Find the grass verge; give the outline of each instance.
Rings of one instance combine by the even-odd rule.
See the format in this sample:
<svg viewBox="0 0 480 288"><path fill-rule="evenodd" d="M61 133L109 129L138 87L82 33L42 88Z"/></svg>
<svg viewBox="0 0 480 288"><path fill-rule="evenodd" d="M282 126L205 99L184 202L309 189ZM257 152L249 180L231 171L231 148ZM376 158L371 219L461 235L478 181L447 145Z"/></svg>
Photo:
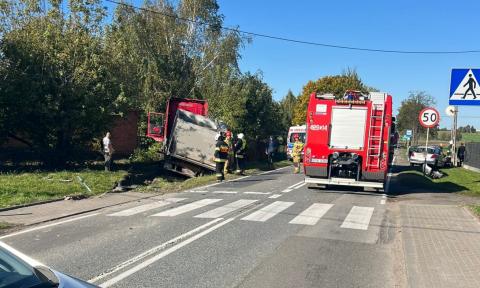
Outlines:
<svg viewBox="0 0 480 288"><path fill-rule="evenodd" d="M206 176L191 178L185 180L177 177L168 176L164 176L155 178L149 186L140 187L135 191L142 192L154 192L169 193L178 192L191 189L202 186L211 184L216 182L216 178L215 175L206 175ZM268 171L273 169L269 169L267 164L263 162L252 162L247 164L247 169L245 172L246 175L252 175L264 171ZM276 169L292 165L290 161L284 160L285 161L274 162L274 169ZM232 180L243 176L232 174L226 174L226 180Z"/></svg>
<svg viewBox="0 0 480 288"><path fill-rule="evenodd" d="M0 208L3 208L16 205L21 205L61 198L67 196L90 196L103 193L113 188L114 184L128 173L124 171L109 172L89 170L83 170L81 171L71 171L20 173L4 173L0 174ZM81 177L84 182L91 190L91 193L78 180L77 176Z"/></svg>
<svg viewBox="0 0 480 288"><path fill-rule="evenodd" d="M480 174L463 168L451 168L449 169L442 169L441 171L446 176L439 179L433 179L423 176L422 172L415 170L409 170L399 173L397 181L403 185L416 191L446 193L459 192L465 195L472 196L480 196Z"/></svg>
<svg viewBox="0 0 480 288"><path fill-rule="evenodd" d="M0 222L0 230L12 228L14 226L13 224L1 221Z"/></svg>
<svg viewBox="0 0 480 288"><path fill-rule="evenodd" d="M469 196L480 197L480 173L479 173L462 168L441 169L445 176L445 177L438 179L432 179L423 176L423 174L419 171L409 170L399 173L397 180L402 186L411 191L419 192L442 193L458 193ZM469 205L468 208L480 218L480 205Z"/></svg>

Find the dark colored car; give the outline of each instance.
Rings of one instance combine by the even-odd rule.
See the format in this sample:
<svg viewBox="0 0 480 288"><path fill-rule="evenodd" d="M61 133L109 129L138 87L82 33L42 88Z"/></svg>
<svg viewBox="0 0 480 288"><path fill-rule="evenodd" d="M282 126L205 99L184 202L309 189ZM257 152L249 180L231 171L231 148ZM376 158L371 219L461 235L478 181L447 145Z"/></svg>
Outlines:
<svg viewBox="0 0 480 288"><path fill-rule="evenodd" d="M25 255L4 243L0 242L0 288L44 288L48 287L71 288L91 288L96 286L84 281L67 275L51 269Z"/></svg>

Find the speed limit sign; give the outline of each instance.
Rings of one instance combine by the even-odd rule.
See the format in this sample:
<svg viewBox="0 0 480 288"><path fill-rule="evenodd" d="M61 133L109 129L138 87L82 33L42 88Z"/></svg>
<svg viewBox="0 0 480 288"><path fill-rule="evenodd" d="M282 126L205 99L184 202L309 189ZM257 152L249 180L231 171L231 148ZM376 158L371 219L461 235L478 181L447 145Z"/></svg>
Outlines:
<svg viewBox="0 0 480 288"><path fill-rule="evenodd" d="M426 128L432 128L438 125L439 121L440 121L440 117L439 112L434 108L428 107L421 110L421 111L419 115L419 121L422 126Z"/></svg>

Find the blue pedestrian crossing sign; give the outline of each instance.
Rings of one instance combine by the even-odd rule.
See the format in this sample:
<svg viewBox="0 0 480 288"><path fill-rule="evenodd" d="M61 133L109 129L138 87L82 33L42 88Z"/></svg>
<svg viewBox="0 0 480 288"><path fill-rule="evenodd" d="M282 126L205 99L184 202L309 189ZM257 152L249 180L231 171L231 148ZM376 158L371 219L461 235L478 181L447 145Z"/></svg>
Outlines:
<svg viewBox="0 0 480 288"><path fill-rule="evenodd" d="M477 79L480 79L480 69L452 69L450 89L450 94L449 105L480 105L480 85Z"/></svg>

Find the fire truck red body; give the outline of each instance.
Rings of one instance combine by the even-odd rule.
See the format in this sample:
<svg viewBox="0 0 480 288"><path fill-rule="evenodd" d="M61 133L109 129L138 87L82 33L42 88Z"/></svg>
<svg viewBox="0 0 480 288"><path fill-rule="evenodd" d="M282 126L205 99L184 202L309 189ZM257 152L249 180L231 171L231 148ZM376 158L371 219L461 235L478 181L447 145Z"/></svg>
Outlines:
<svg viewBox="0 0 480 288"><path fill-rule="evenodd" d="M391 155L390 139L392 130L392 97L384 93L375 92L365 95L355 91L348 91L342 99L335 99L334 95L330 94L319 95L315 93L311 94L307 112L307 137L304 150L304 162L305 182L310 184L327 185L341 185L367 187L383 189L389 166Z"/></svg>

